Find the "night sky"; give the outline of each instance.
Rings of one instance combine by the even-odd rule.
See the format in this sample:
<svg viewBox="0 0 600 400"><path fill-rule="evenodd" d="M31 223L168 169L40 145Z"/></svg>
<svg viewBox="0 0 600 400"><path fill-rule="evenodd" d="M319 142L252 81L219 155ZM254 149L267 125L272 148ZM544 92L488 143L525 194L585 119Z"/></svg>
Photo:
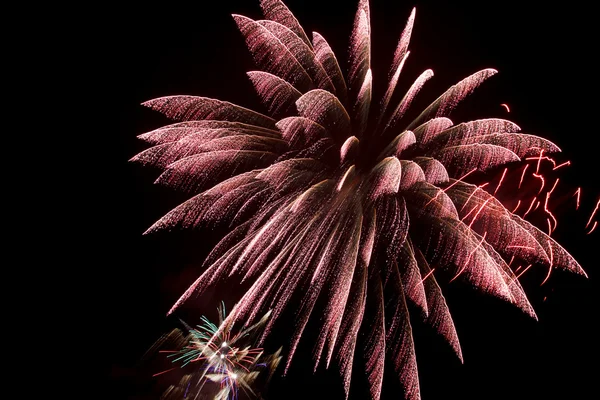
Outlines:
<svg viewBox="0 0 600 400"><path fill-rule="evenodd" d="M542 288L546 270L533 271L521 281L541 321L532 321L507 304L479 295L455 282L443 288L458 331L465 361L462 366L442 340L415 320L416 351L423 399L561 399L590 398L597 376L597 309L592 305L598 291L598 232L586 236L584 226L600 194L596 123L596 101L587 95L598 85L591 53L597 48L589 10L550 5L523 8L518 2L487 2L475 7L464 2L402 1L371 0L373 67L376 95L381 95L380 81L386 77L395 45L413 6L417 8L408 61L400 77L405 89L427 67L436 74L425 86L415 107L426 105L454 83L483 68L496 68L500 73L484 84L452 115L454 122L489 117L507 118L517 123L526 133L538 134L555 142L564 152L557 160L573 162L560 176L564 194L582 187L582 204L577 214L573 200L567 197L558 207L559 225L554 237L580 262L590 279L556 271ZM146 348L175 325L165 312L200 273L201 262L222 232L190 232L144 237L142 232L186 197L151 184L158 174L127 162L146 146L135 136L169 123L164 117L139 105L146 100L178 93L223 99L264 113L244 72L256 69L230 14L236 13L260 20L259 0L196 1L194 7L181 2L149 3L127 11L115 7L101 11L104 17L91 38L98 51L95 76L102 95L101 115L112 124L101 139L109 145L100 162L105 165L104 180L97 184L104 204L96 215L105 249L98 254L103 263L103 315L106 321L107 399L157 399L164 387L151 377L156 367L141 360ZM287 4L309 34L316 30L328 40L346 72L347 46L357 1L287 0ZM300 357L287 378L273 380L266 399L342 399L342 385L334 369L313 374L309 359ZM202 312L215 319L217 302L223 299L230 308L241 290L223 285L183 311L180 316L194 325ZM393 399L395 387L384 380L383 399ZM274 337L272 343L284 346L290 338ZM361 382L357 379L356 399L361 398ZM508 114L500 103L507 103L512 111Z"/></svg>

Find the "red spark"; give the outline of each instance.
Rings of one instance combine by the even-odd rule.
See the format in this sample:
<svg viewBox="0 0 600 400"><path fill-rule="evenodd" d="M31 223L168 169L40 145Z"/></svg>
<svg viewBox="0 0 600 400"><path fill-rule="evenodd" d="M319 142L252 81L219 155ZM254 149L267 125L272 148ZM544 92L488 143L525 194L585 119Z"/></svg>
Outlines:
<svg viewBox="0 0 600 400"><path fill-rule="evenodd" d="M174 367L174 368L169 369L155 374L151 376L155 377L171 371L175 369L178 369Z"/></svg>
<svg viewBox="0 0 600 400"><path fill-rule="evenodd" d="M591 229L587 234L589 235L590 234L594 231L598 224L598 221L594 221L594 223Z"/></svg>
<svg viewBox="0 0 600 400"><path fill-rule="evenodd" d="M552 219L554 223L554 228L549 232L551 232L556 229L557 225L557 221L555 217L552 213L548 208L548 204L550 197L552 193L556 187L559 181L559 178L557 178L551 190L548 192L546 194L544 205L544 210Z"/></svg>
<svg viewBox="0 0 600 400"><path fill-rule="evenodd" d="M508 106L508 105L503 103L503 104L500 105L505 108L507 112L510 112L510 110Z"/></svg>
<svg viewBox="0 0 600 400"><path fill-rule="evenodd" d="M579 187L575 192L573 195L573 196L577 196L576 201L576 209L577 211L580 205L580 199L581 191L581 187Z"/></svg>
<svg viewBox="0 0 600 400"><path fill-rule="evenodd" d="M533 207L535 202L537 199L538 198L534 197L531 202L530 206L529 207L523 216L524 219L529 212L530 212Z"/></svg>
<svg viewBox="0 0 600 400"><path fill-rule="evenodd" d="M518 189L520 189L522 185L525 174L529 166L529 164L526 164L523 170L519 184Z"/></svg>
<svg viewBox="0 0 600 400"><path fill-rule="evenodd" d="M559 165L554 167L553 170L556 170L564 166L567 166L571 164L570 160L565 162Z"/></svg>
<svg viewBox="0 0 600 400"><path fill-rule="evenodd" d="M474 172L477 171L477 168L473 168L473 169L465 174L460 178L444 189L436 194L429 202L425 204L425 208L426 207L432 202L437 199L442 192L445 192L450 189L454 186L459 183L465 178Z"/></svg>
<svg viewBox="0 0 600 400"><path fill-rule="evenodd" d="M531 175L541 180L541 186L538 192L539 195L542 191L545 185L545 181L542 175L540 174L534 173Z"/></svg>
<svg viewBox="0 0 600 400"><path fill-rule="evenodd" d="M585 227L586 229L589 226L600 206L600 199L599 199L588 221Z"/></svg>
<svg viewBox="0 0 600 400"><path fill-rule="evenodd" d="M518 208L519 208L521 204L521 200L518 200L518 202L516 206L516 207L510 212L514 214Z"/></svg>
<svg viewBox="0 0 600 400"><path fill-rule="evenodd" d="M515 281L516 280L522 276L525 272L531 268L533 264L529 264L520 274L515 277Z"/></svg>
<svg viewBox="0 0 600 400"><path fill-rule="evenodd" d="M505 168L498 184L493 194L495 196L501 185L507 172L508 168Z"/></svg>
<svg viewBox="0 0 600 400"><path fill-rule="evenodd" d="M538 159L536 170L536 174L539 174L539 170L541 161L543 156L544 151L542 148L540 151L540 155Z"/></svg>
<svg viewBox="0 0 600 400"><path fill-rule="evenodd" d="M469 225L469 228L471 228L473 224L481 212L485 207L487 204L491 199L487 199L481 206L477 213L476 214L471 221Z"/></svg>
<svg viewBox="0 0 600 400"><path fill-rule="evenodd" d="M549 250L550 254L550 262L547 276L546 277L542 283L539 285L541 286L548 280L551 274L554 260L553 259L553 253L552 246L550 240L547 240Z"/></svg>

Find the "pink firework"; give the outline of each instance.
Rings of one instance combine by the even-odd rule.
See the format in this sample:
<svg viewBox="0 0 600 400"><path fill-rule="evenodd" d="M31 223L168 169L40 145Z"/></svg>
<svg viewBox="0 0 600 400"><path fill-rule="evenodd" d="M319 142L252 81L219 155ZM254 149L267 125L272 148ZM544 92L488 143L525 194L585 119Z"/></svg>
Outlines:
<svg viewBox="0 0 600 400"><path fill-rule="evenodd" d="M413 10L398 42L382 99L373 102L372 93L370 10L368 0L360 0L350 40L349 73L344 77L335 55L323 36L313 32L311 41L289 9L280 0L260 0L265 20L254 20L238 15L233 16L260 71L247 73L270 116L220 100L191 96L171 96L151 100L143 104L179 122L139 136L154 146L132 158L136 162L164 169L156 182L194 195L154 224L147 232L184 228L200 228L217 224L232 228L206 259L203 273L172 307L170 313L217 282L228 279L250 285L224 323L250 325L268 310L272 315L264 330L263 341L284 312L296 314L296 322L287 352L286 372L310 319L323 323L313 346L314 365L333 363L339 368L348 397L355 355L362 357L372 399L380 398L385 360L390 359L408 400L420 398L416 360L407 303L414 305L423 319L445 338L462 361L462 355L456 331L435 273L440 271L470 284L475 289L512 303L532 317L537 318L510 264L516 259L525 265L543 265L549 268L560 268L586 276L579 264L550 236L514 213L519 207L530 212L539 201L548 214L549 234L557 225L547 206L550 195L516 206L511 213L494 195L505 182L506 169L499 182L486 188L466 182L474 174L534 157L539 161L561 149L546 139L522 133L515 123L502 119L484 119L456 124L448 118L450 111L497 70L480 70L451 87L414 118L407 119L408 110L424 84L434 75L430 69L422 73L402 96L396 90L407 56L415 15ZM539 179L542 193L545 183L540 174Z"/></svg>

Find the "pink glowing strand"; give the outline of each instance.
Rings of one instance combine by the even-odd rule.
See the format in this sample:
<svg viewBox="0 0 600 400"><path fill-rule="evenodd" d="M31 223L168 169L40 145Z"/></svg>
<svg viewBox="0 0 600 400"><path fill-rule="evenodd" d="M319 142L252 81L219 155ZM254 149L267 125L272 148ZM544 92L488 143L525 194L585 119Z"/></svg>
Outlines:
<svg viewBox="0 0 600 400"><path fill-rule="evenodd" d="M567 161L559 165L554 167L553 170L556 170L564 166L568 166L572 163L569 161Z"/></svg>
<svg viewBox="0 0 600 400"><path fill-rule="evenodd" d="M520 200L519 199L516 206L511 212L511 213L515 213L520 206L522 201Z"/></svg>
<svg viewBox="0 0 600 400"><path fill-rule="evenodd" d="M517 279L521 277L525 272L531 268L533 264L529 264L519 275L517 275L515 279ZM520 266L519 268L521 268Z"/></svg>
<svg viewBox="0 0 600 400"><path fill-rule="evenodd" d="M473 196L477 193L477 190L473 190L471 194L467 199L461 208L461 212L471 200ZM489 182L478 186L478 189L481 189L489 184ZM465 217L463 219L467 217L465 215ZM472 209L471 211L473 211Z"/></svg>
<svg viewBox="0 0 600 400"><path fill-rule="evenodd" d="M580 205L581 187L579 187L575 192L573 195L573 196L577 196L576 199L576 210L578 210Z"/></svg>
<svg viewBox="0 0 600 400"><path fill-rule="evenodd" d="M539 170L542 158L543 158L544 149L541 149L536 168L536 174L539 174Z"/></svg>
<svg viewBox="0 0 600 400"><path fill-rule="evenodd" d="M513 245L510 245L506 247L509 248L520 248L533 250L535 248L528 246Z"/></svg>
<svg viewBox="0 0 600 400"><path fill-rule="evenodd" d="M534 173L531 175L541 180L541 186L537 194L539 195L541 193L545 186L545 180L543 176L540 174Z"/></svg>
<svg viewBox="0 0 600 400"><path fill-rule="evenodd" d="M550 262L547 275L540 285L541 286L545 284L543 283L546 283L550 276L553 268L553 264L554 260L553 252L550 240L548 240L548 247L550 251Z"/></svg>
<svg viewBox="0 0 600 400"><path fill-rule="evenodd" d="M588 235L592 233L596 228L598 224L598 221L594 221L594 223L590 231L587 233Z"/></svg>
<svg viewBox="0 0 600 400"><path fill-rule="evenodd" d="M534 197L532 200L532 201L529 207L523 216L524 219L532 209L534 205L535 201L536 203L537 198Z"/></svg>
<svg viewBox="0 0 600 400"><path fill-rule="evenodd" d="M548 192L546 194L544 205L544 210L552 219L554 223L554 227L555 228L551 229L551 232L555 230L557 226L557 220L553 214L548 208L548 204L550 197L552 193L556 187L559 181L559 178L557 178L551 190Z"/></svg>
<svg viewBox="0 0 600 400"><path fill-rule="evenodd" d="M504 104L500 104L501 106L505 108L507 112L510 112L510 109L508 105L503 103Z"/></svg>
<svg viewBox="0 0 600 400"><path fill-rule="evenodd" d="M525 174L529 166L529 164L526 164L523 170L520 181L518 187L518 189L520 189L522 185Z"/></svg>
<svg viewBox="0 0 600 400"><path fill-rule="evenodd" d="M493 194L495 196L499 189L502 184L508 169L509 168L505 168L498 184Z"/></svg>
<svg viewBox="0 0 600 400"><path fill-rule="evenodd" d="M473 169L465 174L460 178L453 183L452 184L441 191L426 204L425 203L425 207L435 200L436 200L439 195L453 187L455 185L462 181L465 178L474 172L477 171L477 168L473 168Z"/></svg>
<svg viewBox="0 0 600 400"><path fill-rule="evenodd" d="M599 199L588 221L585 227L586 229L589 226L594 217L600 206L600 199Z"/></svg>
<svg viewBox="0 0 600 400"><path fill-rule="evenodd" d="M515 259L516 255L514 254L513 254L508 264L509 268L511 266Z"/></svg>
<svg viewBox="0 0 600 400"><path fill-rule="evenodd" d="M484 234L481 240L478 244L469 254L461 269L459 271L449 282L451 282L458 278L460 274L464 271L467 265L470 261L473 255L481 246L484 243L487 232L484 232ZM476 218L477 216L473 217Z"/></svg>
<svg viewBox="0 0 600 400"><path fill-rule="evenodd" d="M422 283L428 278L432 275L436 268L431 269L422 279L421 282Z"/></svg>
<svg viewBox="0 0 600 400"><path fill-rule="evenodd" d="M491 199L492 198L489 198L485 200L485 201L481 206L478 211L473 218L470 223L468 227L471 228L477 218L483 210L487 204Z"/></svg>

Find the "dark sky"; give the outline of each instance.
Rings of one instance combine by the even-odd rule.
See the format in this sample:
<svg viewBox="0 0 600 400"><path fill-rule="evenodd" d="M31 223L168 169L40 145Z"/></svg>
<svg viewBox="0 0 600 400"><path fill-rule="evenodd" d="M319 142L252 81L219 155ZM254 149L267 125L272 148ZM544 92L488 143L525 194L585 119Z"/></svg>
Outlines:
<svg viewBox="0 0 600 400"><path fill-rule="evenodd" d="M418 7L407 66L402 74L405 84L429 67L436 73L421 94L430 101L451 85L481 68L493 67L501 72L476 92L481 102L468 103L455 114L459 118L505 117L514 121L526 131L551 139L565 151L561 159L573 161L560 178L565 191L582 187L581 212L575 213L567 200L555 237L579 260L591 279L556 272L542 288L538 287L546 272L534 273L522 282L541 321L530 321L508 305L472 294L468 288L452 285L445 291L462 345L465 362L462 366L440 340L423 327L416 327L416 346L423 399L555 399L590 398L597 376L597 308L592 304L598 289L597 257L598 233L586 236L583 228L599 195L597 154L596 101L588 95L597 89L593 56L598 43L588 10L563 5L523 6L513 1L481 2L477 7L460 1L453 2L372 0L374 80L386 74L395 44L413 6ZM145 147L135 136L167 123L163 118L138 105L147 99L174 94L187 94L218 98L261 110L244 72L255 69L230 14L236 13L260 19L259 0L197 1L193 7L183 2L149 3L128 10L105 6L101 24L94 25L90 44L97 49L91 78L99 82L101 118L112 123L100 139L109 146L102 159L107 168L98 188L104 203L97 215L105 250L98 256L104 263L105 280L102 309L107 322L109 350L105 353L108 369L107 398L158 399L159 385L150 378L152 368L139 363L145 349L173 325L164 316L168 308L196 276L203 256L215 242L215 235L189 233L149 238L141 235L153 222L185 198L151 184L156 175L126 161ZM347 43L356 6L355 1L290 0L286 2L308 32L318 31L329 41L340 60L347 59ZM319 373L312 379L309 364L300 362L287 380L274 380L269 399L301 398L340 399L340 384L334 373ZM205 312L214 317L215 300L233 301L235 290L226 288L212 296L210 305L200 305L185 317L192 319ZM509 104L512 113L507 114L500 104ZM395 398L393 393L384 389L384 398Z"/></svg>

